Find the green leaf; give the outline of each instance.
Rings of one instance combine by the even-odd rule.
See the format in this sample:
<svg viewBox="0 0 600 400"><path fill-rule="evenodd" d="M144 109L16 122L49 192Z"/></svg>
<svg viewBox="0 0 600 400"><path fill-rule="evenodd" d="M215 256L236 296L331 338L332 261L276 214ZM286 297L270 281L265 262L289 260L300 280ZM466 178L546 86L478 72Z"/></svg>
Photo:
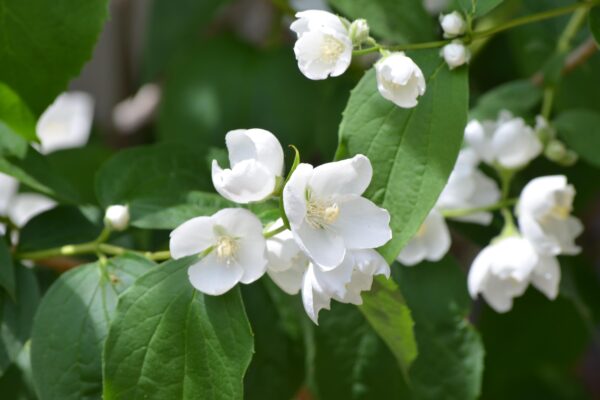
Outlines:
<svg viewBox="0 0 600 400"><path fill-rule="evenodd" d="M83 65L91 56L94 45L107 17L108 12L107 0L58 0L50 2L43 0L33 0L25 2L17 0L0 0L0 23L3 33L0 37L0 79L17 91L35 113L40 114L54 99L59 93L65 90L69 80L78 74Z"/></svg>
<svg viewBox="0 0 600 400"><path fill-rule="evenodd" d="M350 19L366 18L373 35L391 41L396 44L409 43L431 40L435 39L432 19L425 11L422 0L405 0L401 1L389 0L330 0L329 3Z"/></svg>
<svg viewBox="0 0 600 400"><path fill-rule="evenodd" d="M107 161L98 172L96 179L96 191L99 202L103 208L116 204L129 204L132 225L147 228L172 228L191 216L202 215L203 211L219 208L224 204L216 195L192 194L192 192L204 189L211 189L210 177L203 153L183 145L169 144L139 147L122 151Z"/></svg>
<svg viewBox="0 0 600 400"><path fill-rule="evenodd" d="M590 30L595 39L599 47L600 45L600 7L596 6L590 10L589 15L589 24Z"/></svg>
<svg viewBox="0 0 600 400"><path fill-rule="evenodd" d="M304 377L303 344L299 338L290 337L286 331L281 316L265 286L265 280L260 280L250 285L245 285L241 287L245 305L255 338L255 352L244 380L244 400L292 399L299 389Z"/></svg>
<svg viewBox="0 0 600 400"><path fill-rule="evenodd" d="M559 114L554 121L554 123L559 135L571 149L575 151L580 157L593 166L600 167L600 159L598 156L598 149L600 149L600 113L595 111L587 110L570 110Z"/></svg>
<svg viewBox="0 0 600 400"><path fill-rule="evenodd" d="M542 98L542 89L534 84L529 80L520 80L503 84L487 92L479 98L475 106L470 113L470 118L481 119L496 119L500 111L507 110L516 115L524 115L531 111L535 106L539 104Z"/></svg>
<svg viewBox="0 0 600 400"><path fill-rule="evenodd" d="M409 370L411 387L417 399L451 399L462 400L477 399L480 393L483 370L484 349L480 337L468 320L471 302L466 287L466 278L456 263L447 258L437 263L422 263L413 268L399 266L395 269L397 280L411 310L415 323L415 333L420 353Z"/></svg>
<svg viewBox="0 0 600 400"><path fill-rule="evenodd" d="M78 244L93 240L98 237L102 229L102 215L98 209L92 208L78 208L71 206L58 206L50 210L36 216L27 223L20 231L18 248L20 252L26 252L51 248L61 246L65 244Z"/></svg>
<svg viewBox="0 0 600 400"><path fill-rule="evenodd" d="M206 0L202 1L192 0L153 0L150 8L146 43L144 51L144 66L146 78L150 80L155 78L165 67L176 52L190 42L197 40L198 32L206 29L210 21L218 10L224 5L230 2L229 0Z"/></svg>
<svg viewBox="0 0 600 400"><path fill-rule="evenodd" d="M36 123L35 119L27 107L15 92L7 86L0 82L0 155L4 154L15 155L19 157L23 157L27 150L27 141L36 141Z"/></svg>
<svg viewBox="0 0 600 400"><path fill-rule="evenodd" d="M334 302L330 312L321 313L318 326L314 328L314 353L309 359L313 375L312 379L317 398L326 399L371 400L408 398L406 385L397 362L385 344L357 309L351 305Z"/></svg>
<svg viewBox="0 0 600 400"><path fill-rule="evenodd" d="M0 236L0 288L3 288L9 296L13 299L16 297L15 292L15 273L10 250L4 237Z"/></svg>
<svg viewBox="0 0 600 400"><path fill-rule="evenodd" d="M32 189L40 192L56 199L60 202L73 203L77 204L80 200L80 196L70 183L64 179L48 161L33 148L29 147L26 154L23 158L10 157L0 158L0 172L13 176L15 178Z"/></svg>
<svg viewBox="0 0 600 400"><path fill-rule="evenodd" d="M141 277L120 299L115 320L111 326L104 353L104 400L171 399L240 399L243 395L242 379L253 353L253 338L238 288L220 296L206 296L194 289L189 282L186 270L196 257L168 262Z"/></svg>
<svg viewBox="0 0 600 400"><path fill-rule="evenodd" d="M464 13L477 17L484 15L491 11L503 2L503 0L457 0Z"/></svg>
<svg viewBox="0 0 600 400"><path fill-rule="evenodd" d="M0 376L2 376L10 364L15 361L27 340L29 339L34 315L39 302L40 295L37 281L33 272L29 269L18 265L15 269L16 287L16 300L12 300L4 293L0 293L0 304L2 307L2 311L0 315Z"/></svg>
<svg viewBox="0 0 600 400"><path fill-rule="evenodd" d="M104 266L97 262L74 269L60 276L46 293L37 311L33 326L31 356L34 379L40 399L102 399L102 352L104 341L108 333L109 325L115 313L119 294L132 284L134 280L153 267L154 263L142 257L133 255L125 255L108 261Z"/></svg>
<svg viewBox="0 0 600 400"><path fill-rule="evenodd" d="M413 329L414 322L409 309L397 285L392 281L379 276L373 282L371 290L362 294L363 304L359 308L371 325L387 345L394 355L403 373L407 374L409 367L416 357L418 352Z"/></svg>
<svg viewBox="0 0 600 400"><path fill-rule="evenodd" d="M389 263L394 259L408 240L415 234L437 199L446 182L453 167L460 148L467 119L468 91L467 68L449 71L437 51L417 53L415 59L427 78L427 88L417 107L410 109L403 109L386 100L378 93L374 70L369 71L353 91L346 109L340 129L340 147L337 156L363 154L371 160L374 172L366 196L390 212L393 239L380 250Z"/></svg>

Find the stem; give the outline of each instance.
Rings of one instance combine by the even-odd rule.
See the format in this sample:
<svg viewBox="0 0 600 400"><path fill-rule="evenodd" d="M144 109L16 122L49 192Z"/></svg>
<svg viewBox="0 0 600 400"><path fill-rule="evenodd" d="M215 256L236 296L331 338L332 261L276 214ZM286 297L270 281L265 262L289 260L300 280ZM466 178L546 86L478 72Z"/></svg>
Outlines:
<svg viewBox="0 0 600 400"><path fill-rule="evenodd" d="M577 3L567 6L557 8L539 13L526 16L512 20L489 29L473 33L473 39L478 39L487 37L519 26L554 18L567 14L580 9L587 13L587 9L588 9L600 4L600 1L597 0L584 3Z"/></svg>
<svg viewBox="0 0 600 400"><path fill-rule="evenodd" d="M287 228L284 224L283 226L280 227L268 232L263 233L263 236L267 239L272 237L288 229Z"/></svg>
<svg viewBox="0 0 600 400"><path fill-rule="evenodd" d="M459 209L446 210L442 211L442 215L446 218L452 218L465 216L481 212L494 211L505 208L513 205L517 203L517 199L509 199L497 203L485 206L469 208Z"/></svg>

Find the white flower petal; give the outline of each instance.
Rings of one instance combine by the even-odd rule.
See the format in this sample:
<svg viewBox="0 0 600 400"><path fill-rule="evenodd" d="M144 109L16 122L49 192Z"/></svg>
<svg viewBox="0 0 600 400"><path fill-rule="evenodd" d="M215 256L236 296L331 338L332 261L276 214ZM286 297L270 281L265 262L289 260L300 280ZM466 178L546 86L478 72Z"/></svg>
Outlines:
<svg viewBox="0 0 600 400"><path fill-rule="evenodd" d="M233 288L243 275L243 270L241 266L235 263L227 264L220 261L214 252L212 252L188 268L188 274L190 281L196 289L206 294L213 295L221 295Z"/></svg>
<svg viewBox="0 0 600 400"><path fill-rule="evenodd" d="M213 228L214 226L214 218L202 216L191 219L185 222L172 231L170 235L170 244L169 246L172 258L177 259L192 255L198 254L207 249L215 244L216 239Z"/></svg>
<svg viewBox="0 0 600 400"><path fill-rule="evenodd" d="M17 191L19 183L16 179L11 176L1 173L0 174L0 215L6 215L10 202Z"/></svg>
<svg viewBox="0 0 600 400"><path fill-rule="evenodd" d="M392 237L392 233L389 226L390 220L390 215L386 210L377 206L372 202L366 198L350 195L343 201L338 203L339 209L339 217L332 225L336 232L343 237L344 245L349 249L363 249L380 247L389 241Z"/></svg>
<svg viewBox="0 0 600 400"><path fill-rule="evenodd" d="M283 191L283 198L285 213L292 227L299 227L303 222L307 212L306 195L308 182L313 173L313 168L310 164L300 163L291 176Z"/></svg>
<svg viewBox="0 0 600 400"><path fill-rule="evenodd" d="M301 268L298 264L293 267L285 270L279 271L274 271L268 268L267 272L269 276L273 281L278 286L285 292L291 295L297 294L302 287L303 277L306 271L307 266Z"/></svg>
<svg viewBox="0 0 600 400"><path fill-rule="evenodd" d="M408 58L404 53L400 52L389 55L383 58L375 64L378 89L381 95L388 100L403 108L411 108L416 106L418 102L417 98L425 93L426 83L422 72L412 59Z"/></svg>
<svg viewBox="0 0 600 400"><path fill-rule="evenodd" d="M18 227L22 227L34 217L55 207L56 206L56 202L44 195L33 193L20 193L13 197L8 210L8 216Z"/></svg>
<svg viewBox="0 0 600 400"><path fill-rule="evenodd" d="M292 226L292 230L296 241L300 247L306 254L318 264L324 268L334 268L342 262L346 253L346 249L342 237L326 229L316 229L312 227L305 221L300 227L296 228Z"/></svg>
<svg viewBox="0 0 600 400"><path fill-rule="evenodd" d="M552 300L556 298L558 294L561 275L560 265L556 257L552 256L542 256L531 277L531 281L534 286Z"/></svg>
<svg viewBox="0 0 600 400"><path fill-rule="evenodd" d="M276 177L271 173L261 164L253 160L245 160L238 163L231 169L221 169L216 160L213 160L212 169L212 176L213 184L218 193L225 198L240 204L244 204L261 201L267 198L274 192L276 185Z"/></svg>
<svg viewBox="0 0 600 400"><path fill-rule="evenodd" d="M499 125L494 134L491 145L496 155L496 159L500 164L506 168L519 168L528 163L542 152L543 148L541 143L535 134L532 128L526 125L524 121L520 118L516 118Z"/></svg>
<svg viewBox="0 0 600 400"><path fill-rule="evenodd" d="M304 277L302 289L302 298L304 309L311 320L318 325L318 314L321 309L330 309L331 297L324 293L322 288L319 285L314 275L314 270L312 264L305 274Z"/></svg>
<svg viewBox="0 0 600 400"><path fill-rule="evenodd" d="M308 184L312 191L323 197L338 195L350 194L361 195L367 188L372 178L372 167L368 158L363 155L359 154L350 159L324 164L315 168Z"/></svg>
<svg viewBox="0 0 600 400"><path fill-rule="evenodd" d="M446 223L441 214L434 210L432 210L426 220L426 228L422 237L423 242L427 252L427 260L432 261L438 261L443 258L450 248L451 242L450 234Z"/></svg>
<svg viewBox="0 0 600 400"><path fill-rule="evenodd" d="M281 176L283 171L284 161L284 157L283 150L279 141L271 132L261 129L254 128L245 130L236 130L228 132L226 136L226 144L228 149L230 162L232 167L245 160L254 160L265 167L273 176Z"/></svg>
<svg viewBox="0 0 600 400"><path fill-rule="evenodd" d="M413 266L419 263L424 260L427 254L425 247L422 241L417 238L413 238L406 244L398 256L396 260L405 266Z"/></svg>

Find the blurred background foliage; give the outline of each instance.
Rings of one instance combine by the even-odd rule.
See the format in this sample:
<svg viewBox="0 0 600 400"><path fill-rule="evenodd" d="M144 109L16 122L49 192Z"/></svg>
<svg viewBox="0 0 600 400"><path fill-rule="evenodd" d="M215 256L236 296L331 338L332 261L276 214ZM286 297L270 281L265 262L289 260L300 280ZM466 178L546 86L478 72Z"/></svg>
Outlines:
<svg viewBox="0 0 600 400"><path fill-rule="evenodd" d="M265 278L241 290L255 336L256 352L244 381L247 399L408 399L407 380L421 399L462 399L474 397L480 389L478 383L457 386L452 374L470 371L476 378L483 368L481 399L600 399L600 175L595 164L584 156L575 166L564 168L540 158L519 176L514 195L533 177L564 172L577 189L574 210L587 227L581 239L583 254L560 260L563 274L559 299L551 302L532 289L516 301L511 313L500 315L479 301L472 305L466 290L465 271L474 256L502 228L499 219L487 228L453 223L453 257L436 264L425 263L410 269L394 265L394 275L413 313L421 356L405 378L391 352L355 307L338 303L322 314L320 326L314 326L304 317L298 298L284 295ZM99 208L115 201L96 197L94 186L103 184L96 174L102 164L118 151L123 163L135 162L123 149L129 146L159 142L180 143L190 152L185 155L195 170L189 188L210 190L209 159L223 157L224 135L230 129L260 127L275 133L284 145L296 144L306 162L319 163L331 160L336 150L338 126L351 91L373 59L362 57L341 77L316 83L301 76L292 52L293 38L288 30L292 10L285 0L112 0L109 20L93 57L71 88L91 92L97 100L96 119L92 138L86 147L52 153L47 161L74 191L60 190L61 195L87 207L65 205L34 218L22 232L22 249L31 250L94 239L100 228ZM565 16L507 31L487 41L477 49L470 67L470 101L475 115L493 116L499 108L512 106L532 123L541 101L541 91L528 83L515 93L511 88L501 102L483 95L503 85L535 80L536 73L552 69L557 41L569 18ZM584 108L600 111L600 52L594 51L587 61L562 77L556 93L555 113ZM375 34L390 42L423 41L438 36L436 18L427 16L419 1L388 1L390 7L407 7L408 13L391 19ZM163 96L151 120L130 132L120 131L111 118L114 105L151 81L159 84ZM0 347L0 398L5 399L34 399L26 345L14 364L8 365L4 347ZM484 26L574 2L570 0L508 0L478 22ZM166 243L168 231L147 218L136 226L162 228L153 232L136 230L115 240L145 250ZM26 287L28 313L31 319L40 294L58 275L40 267L37 277L23 269L17 277ZM32 319L11 320L14 310L3 299L1 336L29 331ZM478 365L477 347L461 349L461 360L444 353L445 346L479 340L467 321L476 325L485 348L484 365ZM367 1L331 1L331 7L343 13L372 12ZM574 47L586 42L591 35L586 27L576 36ZM169 210L174 222L196 211ZM208 207L204 197L195 203L196 208ZM442 390L428 386L433 381L443 382ZM45 164L29 174L44 175ZM587 125L581 129L597 132L598 126ZM61 231L47 232L59 223Z"/></svg>

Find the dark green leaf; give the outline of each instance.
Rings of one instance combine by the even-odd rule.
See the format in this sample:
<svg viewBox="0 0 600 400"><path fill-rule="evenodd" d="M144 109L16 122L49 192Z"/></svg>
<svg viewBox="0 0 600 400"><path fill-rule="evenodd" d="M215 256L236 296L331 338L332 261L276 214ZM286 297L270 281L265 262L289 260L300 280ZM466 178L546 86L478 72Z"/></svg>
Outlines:
<svg viewBox="0 0 600 400"><path fill-rule="evenodd" d="M599 47L600 45L600 7L596 6L597 7L592 8L589 13L589 22L590 30L592 33Z"/></svg>
<svg viewBox="0 0 600 400"><path fill-rule="evenodd" d="M19 241L19 252L25 252L46 249L61 246L65 244L78 244L93 240L97 238L102 229L102 216L99 210L95 209L85 208L80 209L72 206L58 206L35 217L27 223L20 232Z"/></svg>
<svg viewBox="0 0 600 400"><path fill-rule="evenodd" d="M108 261L106 265L102 265L98 262L79 267L64 274L53 284L43 298L35 318L33 327L31 356L34 379L40 399L102 399L102 348L117 306L118 296L140 276L156 265L143 257L132 255L126 255Z"/></svg>
<svg viewBox="0 0 600 400"><path fill-rule="evenodd" d="M398 287L393 281L381 277L374 279L371 291L362 294L363 302L360 310L394 355L402 371L406 374L411 364L417 356L417 346L413 330L414 323L409 309Z"/></svg>
<svg viewBox="0 0 600 400"><path fill-rule="evenodd" d="M315 349L313 357L309 359L314 369L314 384L317 398L355 400L405 399L407 391L400 368L388 348L357 309L353 306L336 302L332 304L331 312L321 313L319 320L320 324L314 330Z"/></svg>
<svg viewBox="0 0 600 400"><path fill-rule="evenodd" d="M16 284L16 300L12 300L4 293L0 293L0 304L2 308L0 323L0 376L5 372L7 367L18 357L26 341L29 339L34 315L39 302L40 295L38 285L34 274L31 270L21 266L17 266L15 270Z"/></svg>
<svg viewBox="0 0 600 400"><path fill-rule="evenodd" d="M15 273L10 250L4 237L0 236L0 288L4 289L9 296L14 300L15 298Z"/></svg>
<svg viewBox="0 0 600 400"><path fill-rule="evenodd" d="M193 288L188 279L187 270L194 257L168 262L141 277L120 299L115 320L111 326L104 353L104 400L171 399L240 399L243 395L243 376L250 362L253 350L252 335L238 289L232 290L225 295L213 297L204 295Z"/></svg>
<svg viewBox="0 0 600 400"><path fill-rule="evenodd" d="M470 117L477 119L496 119L500 111L507 110L517 115L523 115L531 111L536 105L540 103L542 96L542 90L527 80L508 82L489 91L478 99L476 106L470 111Z"/></svg>
<svg viewBox="0 0 600 400"><path fill-rule="evenodd" d="M84 63L90 58L94 45L107 17L108 12L107 0L57 0L50 2L43 0L33 0L25 2L18 0L0 0L0 23L3 33L0 37L0 79L17 91L35 113L39 114L49 105L60 92L64 91L69 80L78 74Z"/></svg>
<svg viewBox="0 0 600 400"><path fill-rule="evenodd" d="M40 155L37 151L29 147L26 154L22 159L13 157L0 158L0 172L10 175L29 187L33 189L63 202L72 203L78 203L80 199L79 195L74 189L69 182L64 179L47 160L44 156Z"/></svg>
<svg viewBox="0 0 600 400"><path fill-rule="evenodd" d="M389 0L329 0L333 6L350 19L366 18L373 35L391 41L395 44L406 43L411 43L435 39L432 18L426 13L421 0L405 0L401 1Z"/></svg>
<svg viewBox="0 0 600 400"><path fill-rule="evenodd" d="M121 151L103 165L96 178L96 191L99 202L103 208L116 204L128 204L130 209L132 225L147 228L172 228L191 216L201 215L206 210L210 211L223 205L222 200L214 195L191 193L203 189L211 189L210 176L205 162L203 153L186 146L171 144L154 145Z"/></svg>
<svg viewBox="0 0 600 400"><path fill-rule="evenodd" d="M386 100L378 93L374 70L368 72L351 94L340 129L340 148L338 155L365 154L372 162L374 174L366 196L390 212L393 238L381 251L388 262L394 259L408 240L415 234L437 199L446 182L455 162L460 147L467 118L468 92L467 69L449 70L436 51L418 53L415 58L427 78L427 89L416 108L403 109Z"/></svg>
<svg viewBox="0 0 600 400"><path fill-rule="evenodd" d="M165 67L176 52L187 44L196 40L199 33L206 29L209 22L219 8L231 1L227 0L206 0L202 1L192 0L153 0L149 13L148 29L144 54L145 74L147 79L154 79Z"/></svg>
<svg viewBox="0 0 600 400"><path fill-rule="evenodd" d="M454 262L447 258L438 263L423 263L413 268L396 266L397 280L411 310L415 323L415 333L420 353L409 370L411 387L417 399L450 399L462 400L477 399L480 393L483 370L484 349L480 337L467 319L471 302L466 289L466 277Z"/></svg>
<svg viewBox="0 0 600 400"><path fill-rule="evenodd" d="M35 119L29 110L16 93L6 85L0 82L0 155L4 154L15 155L19 157L23 157L27 150L27 141L32 141L36 140L36 126Z"/></svg>
<svg viewBox="0 0 600 400"><path fill-rule="evenodd" d="M255 337L255 352L244 380L244 398L248 400L292 399L299 389L304 377L304 361L303 346L300 338L293 338L288 335L283 324L281 316L264 284L264 279L249 285L242 285L242 292L245 306Z"/></svg>
<svg viewBox="0 0 600 400"><path fill-rule="evenodd" d="M458 0L459 5L465 13L477 17L486 14L495 8L503 2L503 0Z"/></svg>
<svg viewBox="0 0 600 400"><path fill-rule="evenodd" d="M600 167L600 158L598 154L598 149L600 149L600 113L589 110L569 110L558 115L554 123L559 135L571 149L575 151L582 159L594 166Z"/></svg>

